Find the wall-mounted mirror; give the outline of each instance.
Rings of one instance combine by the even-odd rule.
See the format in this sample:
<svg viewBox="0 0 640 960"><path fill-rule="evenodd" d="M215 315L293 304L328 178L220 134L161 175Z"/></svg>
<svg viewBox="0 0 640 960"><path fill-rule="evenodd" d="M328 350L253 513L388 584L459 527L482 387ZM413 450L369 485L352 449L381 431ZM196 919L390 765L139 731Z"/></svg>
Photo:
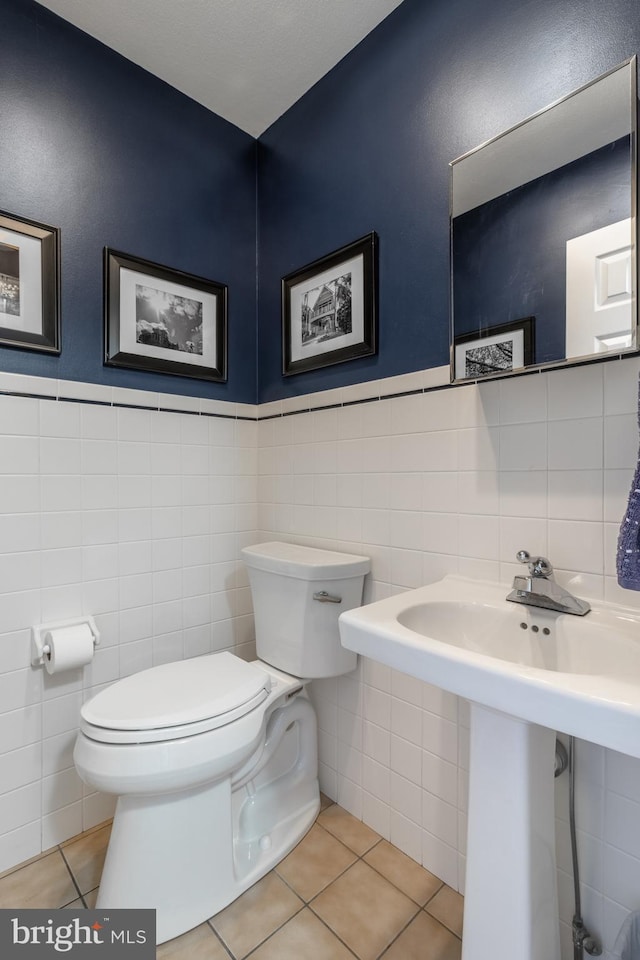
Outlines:
<svg viewBox="0 0 640 960"><path fill-rule="evenodd" d="M526 368L567 364L638 349L636 286L636 175L637 74L635 57L458 159L450 163L451 295L451 380L456 382L523 372Z"/></svg>

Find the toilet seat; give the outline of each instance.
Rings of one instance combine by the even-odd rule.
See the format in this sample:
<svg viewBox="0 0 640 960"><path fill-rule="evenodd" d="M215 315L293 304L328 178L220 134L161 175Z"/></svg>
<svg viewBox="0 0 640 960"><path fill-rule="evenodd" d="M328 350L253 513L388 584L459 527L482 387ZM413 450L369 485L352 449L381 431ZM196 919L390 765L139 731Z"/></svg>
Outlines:
<svg viewBox="0 0 640 960"><path fill-rule="evenodd" d="M200 734L235 721L258 707L268 696L272 686L272 677L257 664L244 661L230 653L225 652L154 667L116 682L82 706L80 728L88 738L102 742L127 744L161 742Z"/></svg>

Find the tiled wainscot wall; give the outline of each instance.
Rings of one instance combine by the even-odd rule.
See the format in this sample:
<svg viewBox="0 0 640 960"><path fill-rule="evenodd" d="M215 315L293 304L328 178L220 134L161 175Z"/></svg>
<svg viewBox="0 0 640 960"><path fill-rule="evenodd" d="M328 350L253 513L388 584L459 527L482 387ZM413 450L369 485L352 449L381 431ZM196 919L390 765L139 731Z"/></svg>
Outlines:
<svg viewBox="0 0 640 960"><path fill-rule="evenodd" d="M263 538L285 538L371 556L373 568L365 599L372 600L437 580L448 573L510 582L518 566L514 556L521 547L551 558L558 578L575 593L638 607L640 594L619 590L615 580L616 537L626 503L638 451L638 358L452 388L431 389L441 370L260 407L259 448L260 531ZM453 887L463 890L468 756L468 704L435 688L365 659L354 675L312 684L319 720L322 787L330 796ZM640 908L640 763L580 741L576 746L577 816L584 913L590 927L611 945L628 910ZM557 780L558 858L564 957L569 960L573 892L568 822L568 774ZM293 413L304 405L328 407ZM411 395L384 397L390 393L415 390Z"/></svg>
<svg viewBox="0 0 640 960"><path fill-rule="evenodd" d="M446 370L434 370L255 407L0 374L0 871L109 817L112 801L86 792L73 769L72 752L81 701L106 683L151 665L229 648L248 658L254 654L250 593L238 550L255 539L287 539L371 556L374 567L366 585L366 601L430 582L450 572L511 582L518 548L545 554L574 593L638 606L640 594L618 590L615 580L615 544L638 452L637 401L639 359L629 359L455 388L445 386ZM326 793L452 886L464 890L468 735L467 704L430 686L364 659L354 674L311 685L318 714L322 788ZM577 744L577 810L584 913L590 926L610 946L628 910L640 908L640 763L582 742ZM102 638L94 659L84 670L54 677L30 665L30 627L84 613L94 614ZM569 926L573 907L568 822L568 778L557 780L558 856L564 957L570 959Z"/></svg>
<svg viewBox="0 0 640 960"><path fill-rule="evenodd" d="M74 770L72 755L82 701L113 680L159 663L230 648L249 659L255 654L249 585L239 559L239 549L257 538L255 407L241 407L242 420L233 404L0 374L0 391L20 391L34 396L0 395L0 871L110 817L113 800L87 791ZM30 626L82 615L94 614L101 642L89 667L54 676L31 666Z"/></svg>

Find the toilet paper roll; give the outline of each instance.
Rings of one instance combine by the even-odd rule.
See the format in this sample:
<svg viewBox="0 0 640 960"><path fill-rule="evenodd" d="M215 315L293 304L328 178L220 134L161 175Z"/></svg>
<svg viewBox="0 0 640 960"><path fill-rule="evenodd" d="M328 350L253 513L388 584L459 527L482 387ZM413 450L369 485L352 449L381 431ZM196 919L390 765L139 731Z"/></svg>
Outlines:
<svg viewBox="0 0 640 960"><path fill-rule="evenodd" d="M83 666L92 660L94 653L94 638L88 623L83 623L54 629L46 632L43 638L44 646L49 648L47 652L43 652L43 659L46 670L51 675Z"/></svg>

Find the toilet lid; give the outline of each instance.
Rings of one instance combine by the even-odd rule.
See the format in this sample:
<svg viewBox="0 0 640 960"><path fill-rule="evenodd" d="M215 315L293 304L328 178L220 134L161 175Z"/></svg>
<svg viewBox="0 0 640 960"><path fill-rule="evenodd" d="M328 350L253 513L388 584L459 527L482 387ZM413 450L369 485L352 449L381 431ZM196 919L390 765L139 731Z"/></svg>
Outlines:
<svg viewBox="0 0 640 960"><path fill-rule="evenodd" d="M244 661L229 653L225 652L157 666L119 680L87 702L81 709L82 720L93 726L115 731L149 731L197 724L214 719L224 722L225 715L233 715L228 719L236 719L252 709L267 696L271 686L270 676L256 664Z"/></svg>

